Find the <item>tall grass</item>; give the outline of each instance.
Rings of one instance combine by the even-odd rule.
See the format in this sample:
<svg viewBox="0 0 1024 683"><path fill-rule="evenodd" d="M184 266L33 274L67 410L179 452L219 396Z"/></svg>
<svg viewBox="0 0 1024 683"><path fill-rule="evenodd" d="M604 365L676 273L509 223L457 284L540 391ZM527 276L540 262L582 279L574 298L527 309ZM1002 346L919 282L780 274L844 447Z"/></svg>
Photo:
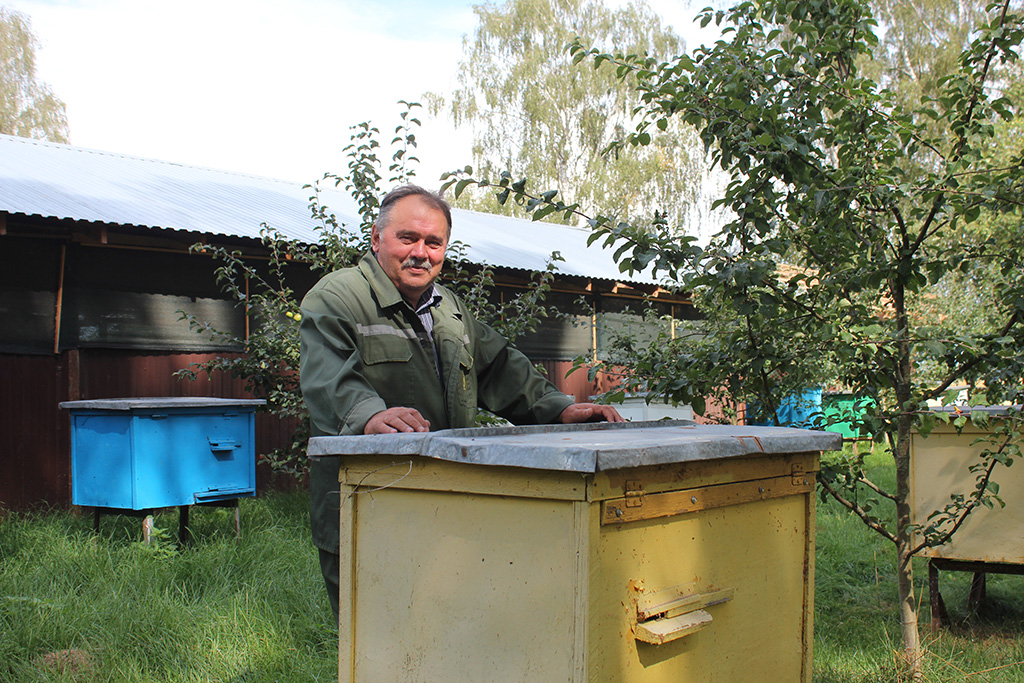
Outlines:
<svg viewBox="0 0 1024 683"><path fill-rule="evenodd" d="M0 683L49 681L208 682L240 683L336 681L336 635L309 536L306 493L292 491L242 501L242 539L235 539L231 513L214 508L192 511L192 544L182 549L176 545L177 515L173 510L158 516L156 542L142 545L139 519L105 516L99 536L94 536L90 516L72 513L10 514L0 522ZM898 680L895 663L900 647L893 549L834 504L818 504L814 679L819 683L881 683ZM955 625L935 635L928 628L927 566L921 561L915 567L923 635L926 647L925 676L930 683L1024 683L1024 577L989 575L988 597L977 616L964 614L970 575L943 572L942 591ZM891 467L880 457L873 459L875 479L891 478Z"/></svg>
<svg viewBox="0 0 1024 683"><path fill-rule="evenodd" d="M881 683L900 680L896 660L902 647L898 610L894 547L833 502L823 504L819 501L817 510L814 680L818 683ZM940 572L940 588L953 624L937 633L930 628L927 560L919 559L913 565L922 639L926 653L924 665L925 681L932 683L1024 683L1024 576L988 575L987 597L975 615L966 614L966 606L971 574L958 572ZM892 490L894 474L891 458L878 451L868 458L871 479Z"/></svg>
<svg viewBox="0 0 1024 683"><path fill-rule="evenodd" d="M104 516L99 537L94 536L89 516L70 514L9 515L0 525L0 681L219 681L230 682L335 681L337 637L309 538L305 495L292 493L242 501L242 539L235 539L233 517L228 511L214 508L195 509L191 515L193 543L181 549L176 545L177 512L158 515L155 543L141 545L139 519Z"/></svg>

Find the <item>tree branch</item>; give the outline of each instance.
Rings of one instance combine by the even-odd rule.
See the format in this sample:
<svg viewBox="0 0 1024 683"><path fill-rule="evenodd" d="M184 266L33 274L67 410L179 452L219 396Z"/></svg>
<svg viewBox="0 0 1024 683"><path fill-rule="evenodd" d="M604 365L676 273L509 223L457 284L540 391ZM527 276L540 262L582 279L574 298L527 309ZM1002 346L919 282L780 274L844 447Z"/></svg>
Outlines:
<svg viewBox="0 0 1024 683"><path fill-rule="evenodd" d="M865 510L855 503L847 499L839 493L826 482L819 478L819 483L825 491L829 493L835 500L855 514L870 528L891 542L896 543L896 537L877 521L870 517Z"/></svg>
<svg viewBox="0 0 1024 683"><path fill-rule="evenodd" d="M862 475L857 478L858 480L870 489L876 493L894 502L897 500L895 495L889 493Z"/></svg>
<svg viewBox="0 0 1024 683"><path fill-rule="evenodd" d="M983 358L977 356L963 363L958 367L950 372L942 382L934 389L924 396L924 400L937 398L956 381L962 377L965 373L982 362ZM1007 336L1012 329L1020 320L1021 315L1020 310L1016 310L1011 316L1000 332L998 336L1003 337Z"/></svg>
<svg viewBox="0 0 1024 683"><path fill-rule="evenodd" d="M957 131L957 138L950 156L950 160L955 163L962 157L964 149L968 142L969 136L967 132L968 127L973 119L984 83L987 79L995 53L995 41L991 41L982 69L972 93L968 105L964 110L958 125L953 128ZM936 196L929 214L923 223L920 231L913 245L913 251L917 250L927 237L929 227L940 207L945 200L947 192L943 191ZM1004 24L1010 0L1004 0L999 21L1000 27Z"/></svg>

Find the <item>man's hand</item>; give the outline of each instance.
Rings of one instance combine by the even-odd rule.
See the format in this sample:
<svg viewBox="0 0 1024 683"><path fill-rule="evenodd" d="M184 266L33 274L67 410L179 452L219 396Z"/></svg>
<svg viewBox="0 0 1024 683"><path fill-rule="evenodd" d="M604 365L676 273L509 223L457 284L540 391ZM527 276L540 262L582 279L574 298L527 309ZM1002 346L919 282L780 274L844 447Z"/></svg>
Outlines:
<svg viewBox="0 0 1024 683"><path fill-rule="evenodd" d="M429 431L429 423L416 409L405 407L393 407L380 412L371 417L364 427L364 434L387 434L399 432L424 432Z"/></svg>
<svg viewBox="0 0 1024 683"><path fill-rule="evenodd" d="M612 422L624 422L624 419L613 406L590 403L577 403L569 406L560 414L559 419L562 423L568 424L572 423L595 422L603 421Z"/></svg>

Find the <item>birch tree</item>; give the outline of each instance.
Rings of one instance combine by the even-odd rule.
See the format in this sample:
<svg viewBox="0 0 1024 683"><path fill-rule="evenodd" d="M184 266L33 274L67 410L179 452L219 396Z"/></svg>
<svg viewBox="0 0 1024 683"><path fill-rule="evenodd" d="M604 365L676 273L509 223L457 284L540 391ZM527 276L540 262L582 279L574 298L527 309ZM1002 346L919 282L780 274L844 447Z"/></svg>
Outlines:
<svg viewBox="0 0 1024 683"><path fill-rule="evenodd" d="M472 36L466 38L459 73L460 87L448 104L456 125L473 130L473 162L479 174L486 175L504 170L528 177L539 187L558 189L563 197L586 203L598 202L621 219L638 219L656 210L667 213L673 224L695 228L701 219L700 191L706 175L704 155L690 126L675 121L650 133L646 143L627 154L601 152L635 127L629 83L608 70L575 64L564 49L575 37L604 49L672 57L684 52L684 43L642 0L611 9L599 0L509 0L500 4L487 3L473 7L480 23ZM514 204L498 205L491 196L478 193L461 199L461 205L505 214L514 211Z"/></svg>
<svg viewBox="0 0 1024 683"><path fill-rule="evenodd" d="M55 96L48 85L39 81L36 76L35 57L39 42L32 30L28 17L20 12L0 7L0 133L22 137L68 143L68 126L64 103Z"/></svg>

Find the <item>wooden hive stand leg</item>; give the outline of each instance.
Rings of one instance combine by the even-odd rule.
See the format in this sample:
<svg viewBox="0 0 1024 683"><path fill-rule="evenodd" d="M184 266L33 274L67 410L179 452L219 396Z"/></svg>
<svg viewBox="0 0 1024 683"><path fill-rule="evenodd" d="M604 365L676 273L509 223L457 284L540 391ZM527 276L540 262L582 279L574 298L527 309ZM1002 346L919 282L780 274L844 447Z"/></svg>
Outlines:
<svg viewBox="0 0 1024 683"><path fill-rule="evenodd" d="M190 505L181 505L179 508L179 541L182 546L189 544L190 540L190 532L189 523Z"/></svg>
<svg viewBox="0 0 1024 683"><path fill-rule="evenodd" d="M968 595L967 609L970 616L976 615L986 594L986 572L975 572L972 577L970 589Z"/></svg>
<svg viewBox="0 0 1024 683"><path fill-rule="evenodd" d="M931 613L931 626L934 631L938 631L943 627L944 623L948 623L949 619L939 588L939 570L934 560L929 561L929 593Z"/></svg>
<svg viewBox="0 0 1024 683"><path fill-rule="evenodd" d="M234 515L236 534L236 539L241 539L240 513L239 498L233 499Z"/></svg>
<svg viewBox="0 0 1024 683"><path fill-rule="evenodd" d="M142 524L143 536L143 540L146 545L150 544L154 525L154 517L152 513L148 514L145 514Z"/></svg>

